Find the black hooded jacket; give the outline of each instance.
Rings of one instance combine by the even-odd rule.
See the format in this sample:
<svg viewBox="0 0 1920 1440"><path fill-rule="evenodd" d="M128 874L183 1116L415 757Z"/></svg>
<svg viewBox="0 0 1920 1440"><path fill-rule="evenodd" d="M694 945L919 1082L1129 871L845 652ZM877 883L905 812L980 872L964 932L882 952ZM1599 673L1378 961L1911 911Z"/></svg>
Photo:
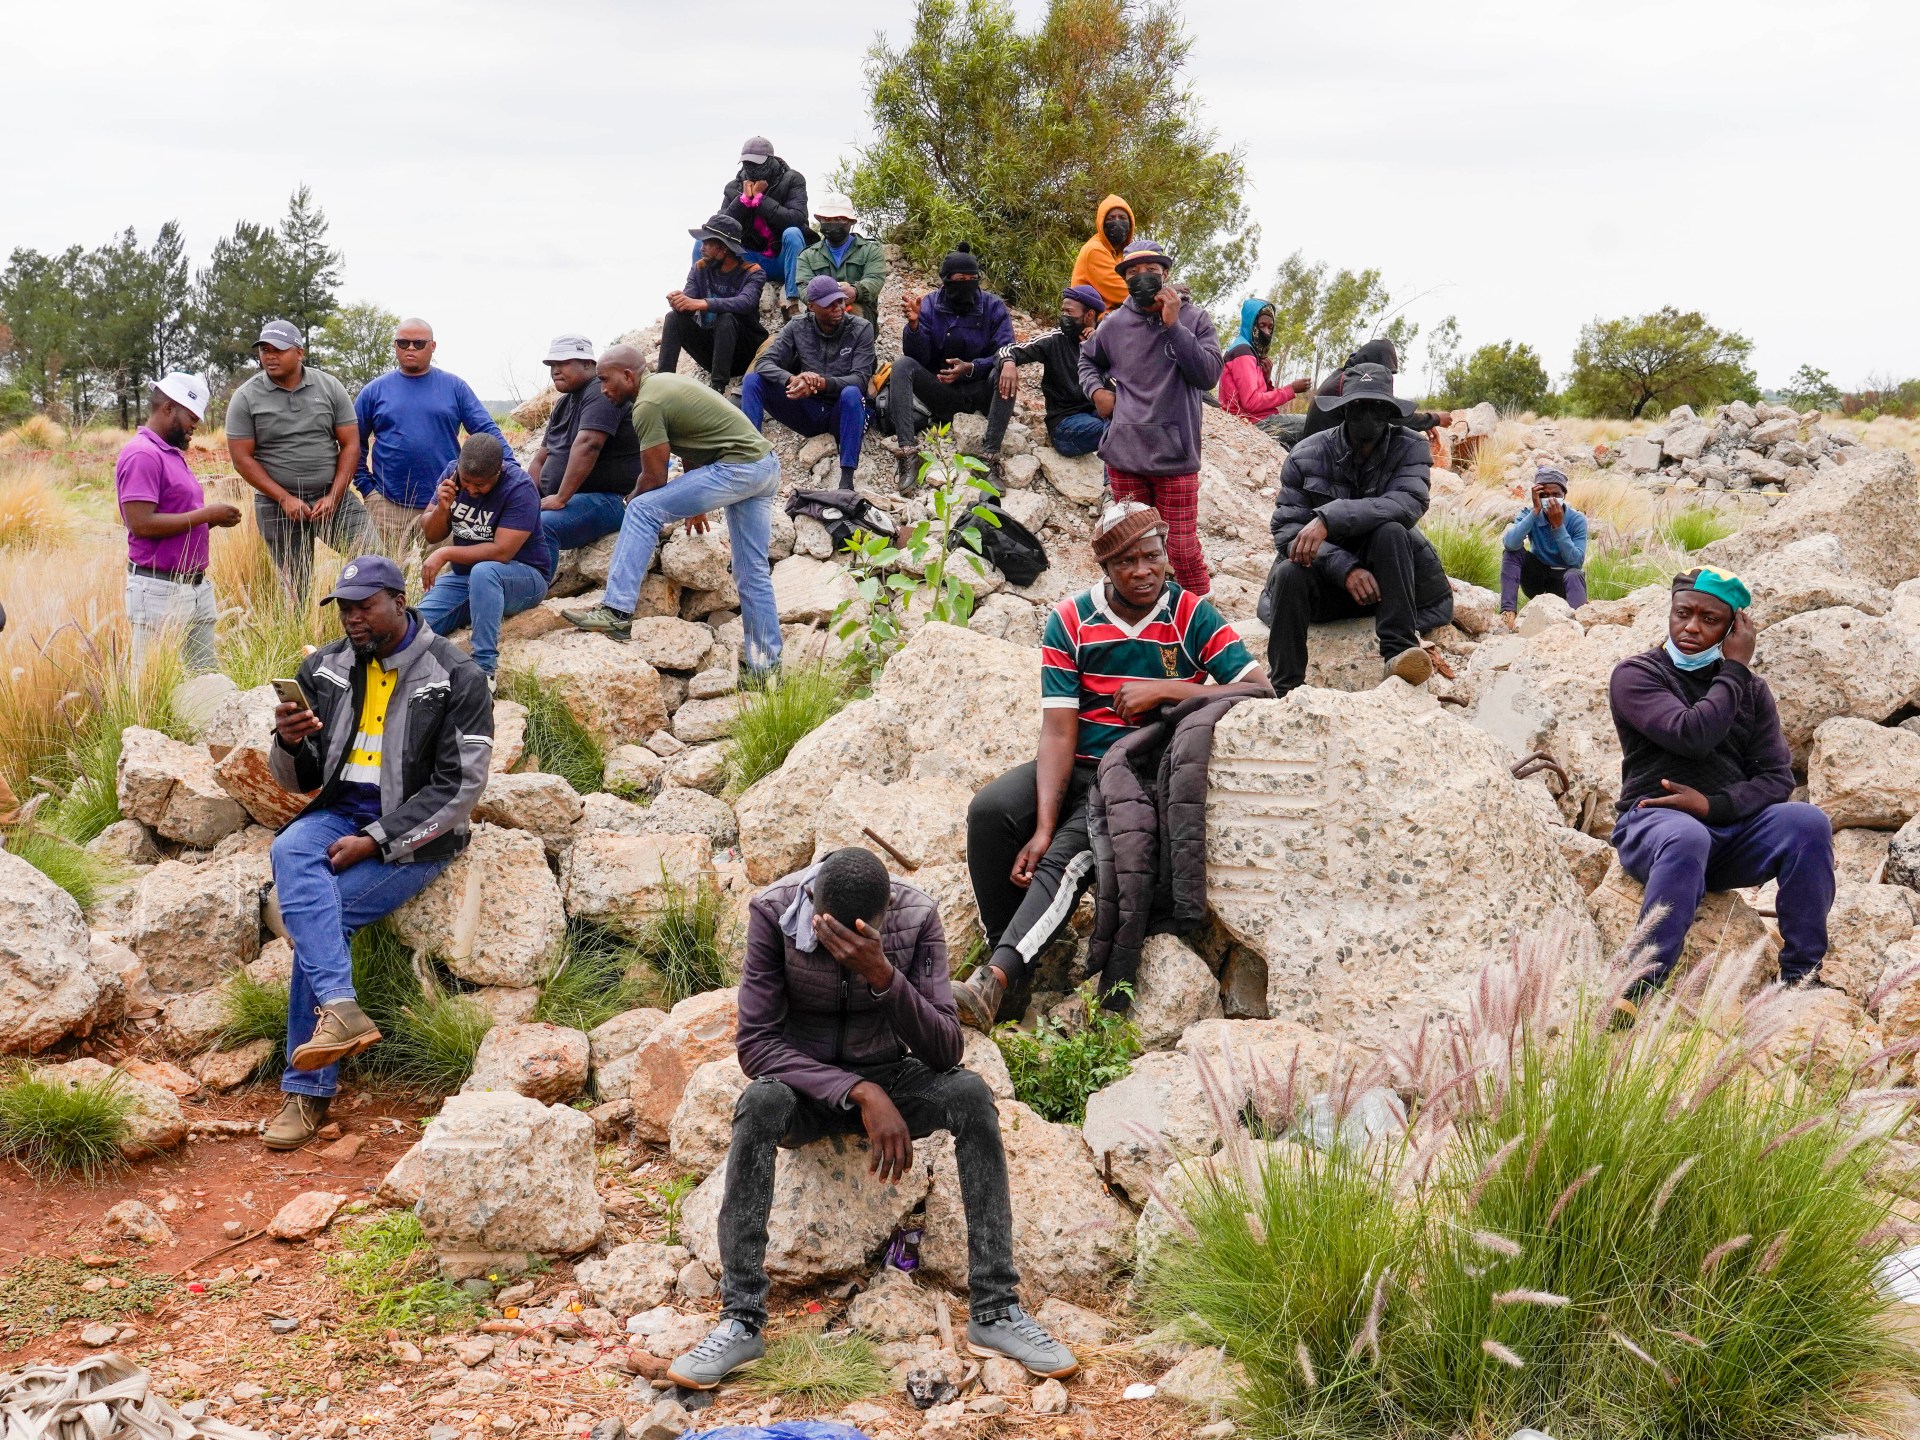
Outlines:
<svg viewBox="0 0 1920 1440"><path fill-rule="evenodd" d="M810 226L811 215L805 177L776 156L769 162L772 172L758 208L739 203L745 178L744 168L725 186L720 212L730 215L740 223L750 250L754 249L755 219L764 220L772 235L771 246L777 251L781 234L786 228L795 227L801 229L805 244L813 244L820 236Z"/></svg>
<svg viewBox="0 0 1920 1440"><path fill-rule="evenodd" d="M1379 338L1364 343L1355 349L1340 368L1325 376L1315 391L1315 397L1340 395L1345 370L1361 363L1379 364L1396 374L1399 366L1396 349L1390 340ZM1316 403L1308 406L1301 438L1335 427L1341 422L1339 410L1323 410ZM1411 416L1395 422L1407 428L1423 432L1432 429L1439 421L1439 417L1429 412L1416 412Z"/></svg>

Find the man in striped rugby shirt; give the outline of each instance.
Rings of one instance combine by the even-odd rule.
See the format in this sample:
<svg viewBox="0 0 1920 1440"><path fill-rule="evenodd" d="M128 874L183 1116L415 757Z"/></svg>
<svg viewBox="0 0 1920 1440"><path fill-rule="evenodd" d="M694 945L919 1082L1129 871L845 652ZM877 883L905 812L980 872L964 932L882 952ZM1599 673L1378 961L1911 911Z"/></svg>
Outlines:
<svg viewBox="0 0 1920 1440"><path fill-rule="evenodd" d="M1105 581L1060 602L1048 618L1042 639L1042 731L1037 758L1000 776L977 795L968 810L968 864L985 931L995 946L987 962L953 991L962 1022L980 1030L991 1029L1004 999L1066 923L1094 877L1087 825L1087 799L1100 759L1119 736L1153 719L1156 711L1202 693L1272 696L1263 668L1208 599L1187 592L1169 578L1166 520L1152 506L1126 501L1104 511L1091 544Z"/></svg>

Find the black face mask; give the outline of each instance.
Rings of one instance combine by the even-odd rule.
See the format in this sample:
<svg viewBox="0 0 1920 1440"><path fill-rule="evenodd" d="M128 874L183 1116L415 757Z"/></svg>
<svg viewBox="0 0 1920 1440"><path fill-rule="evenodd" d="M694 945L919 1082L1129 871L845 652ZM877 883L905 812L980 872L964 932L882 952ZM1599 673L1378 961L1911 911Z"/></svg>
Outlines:
<svg viewBox="0 0 1920 1440"><path fill-rule="evenodd" d="M1272 338L1271 330L1264 331L1256 327L1252 334L1251 345L1256 353L1263 356L1268 352Z"/></svg>
<svg viewBox="0 0 1920 1440"><path fill-rule="evenodd" d="M943 283L942 293L950 308L958 312L969 312L975 307L980 293L980 283L978 279L966 280L949 279Z"/></svg>
<svg viewBox="0 0 1920 1440"><path fill-rule="evenodd" d="M1110 244L1116 248L1124 245L1131 236L1132 226L1124 213L1116 210L1108 214L1102 225L1103 234Z"/></svg>
<svg viewBox="0 0 1920 1440"><path fill-rule="evenodd" d="M1363 448L1377 445L1384 437L1390 426L1390 418L1384 410L1375 404L1365 404L1352 407L1342 424L1350 444Z"/></svg>
<svg viewBox="0 0 1920 1440"><path fill-rule="evenodd" d="M1140 269L1129 273L1126 279L1127 288L1131 297L1144 307L1151 304L1163 286L1163 277L1156 272Z"/></svg>
<svg viewBox="0 0 1920 1440"><path fill-rule="evenodd" d="M837 246L845 242L851 234L851 228L849 224L841 222L822 222L820 232L827 243Z"/></svg>
<svg viewBox="0 0 1920 1440"><path fill-rule="evenodd" d="M765 180L771 178L774 173L775 162L771 159L764 162L742 162L741 173L745 179L754 180Z"/></svg>
<svg viewBox="0 0 1920 1440"><path fill-rule="evenodd" d="M1063 315L1058 318L1058 328L1067 339L1077 341L1081 335L1083 322L1078 318Z"/></svg>

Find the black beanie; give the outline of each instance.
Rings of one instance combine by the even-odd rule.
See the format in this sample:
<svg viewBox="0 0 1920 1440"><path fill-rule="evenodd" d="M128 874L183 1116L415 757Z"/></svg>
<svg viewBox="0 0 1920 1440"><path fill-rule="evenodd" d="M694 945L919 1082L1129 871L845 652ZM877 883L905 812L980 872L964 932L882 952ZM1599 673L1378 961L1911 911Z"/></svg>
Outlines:
<svg viewBox="0 0 1920 1440"><path fill-rule="evenodd" d="M940 267L940 275L943 280L950 278L953 274L969 272L977 274L980 270L979 264L968 243L961 243L957 249L945 255Z"/></svg>

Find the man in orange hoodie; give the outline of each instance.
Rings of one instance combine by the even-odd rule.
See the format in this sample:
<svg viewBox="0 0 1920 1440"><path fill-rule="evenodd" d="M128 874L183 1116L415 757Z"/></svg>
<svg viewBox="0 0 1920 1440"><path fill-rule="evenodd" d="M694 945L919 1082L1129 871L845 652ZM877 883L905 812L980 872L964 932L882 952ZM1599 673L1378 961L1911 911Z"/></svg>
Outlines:
<svg viewBox="0 0 1920 1440"><path fill-rule="evenodd" d="M1116 195L1108 195L1101 201L1096 213L1096 232L1085 241L1078 255L1068 284L1091 286L1102 295L1110 311L1129 298L1125 283L1116 268L1134 234L1135 223L1133 213L1127 201Z"/></svg>

